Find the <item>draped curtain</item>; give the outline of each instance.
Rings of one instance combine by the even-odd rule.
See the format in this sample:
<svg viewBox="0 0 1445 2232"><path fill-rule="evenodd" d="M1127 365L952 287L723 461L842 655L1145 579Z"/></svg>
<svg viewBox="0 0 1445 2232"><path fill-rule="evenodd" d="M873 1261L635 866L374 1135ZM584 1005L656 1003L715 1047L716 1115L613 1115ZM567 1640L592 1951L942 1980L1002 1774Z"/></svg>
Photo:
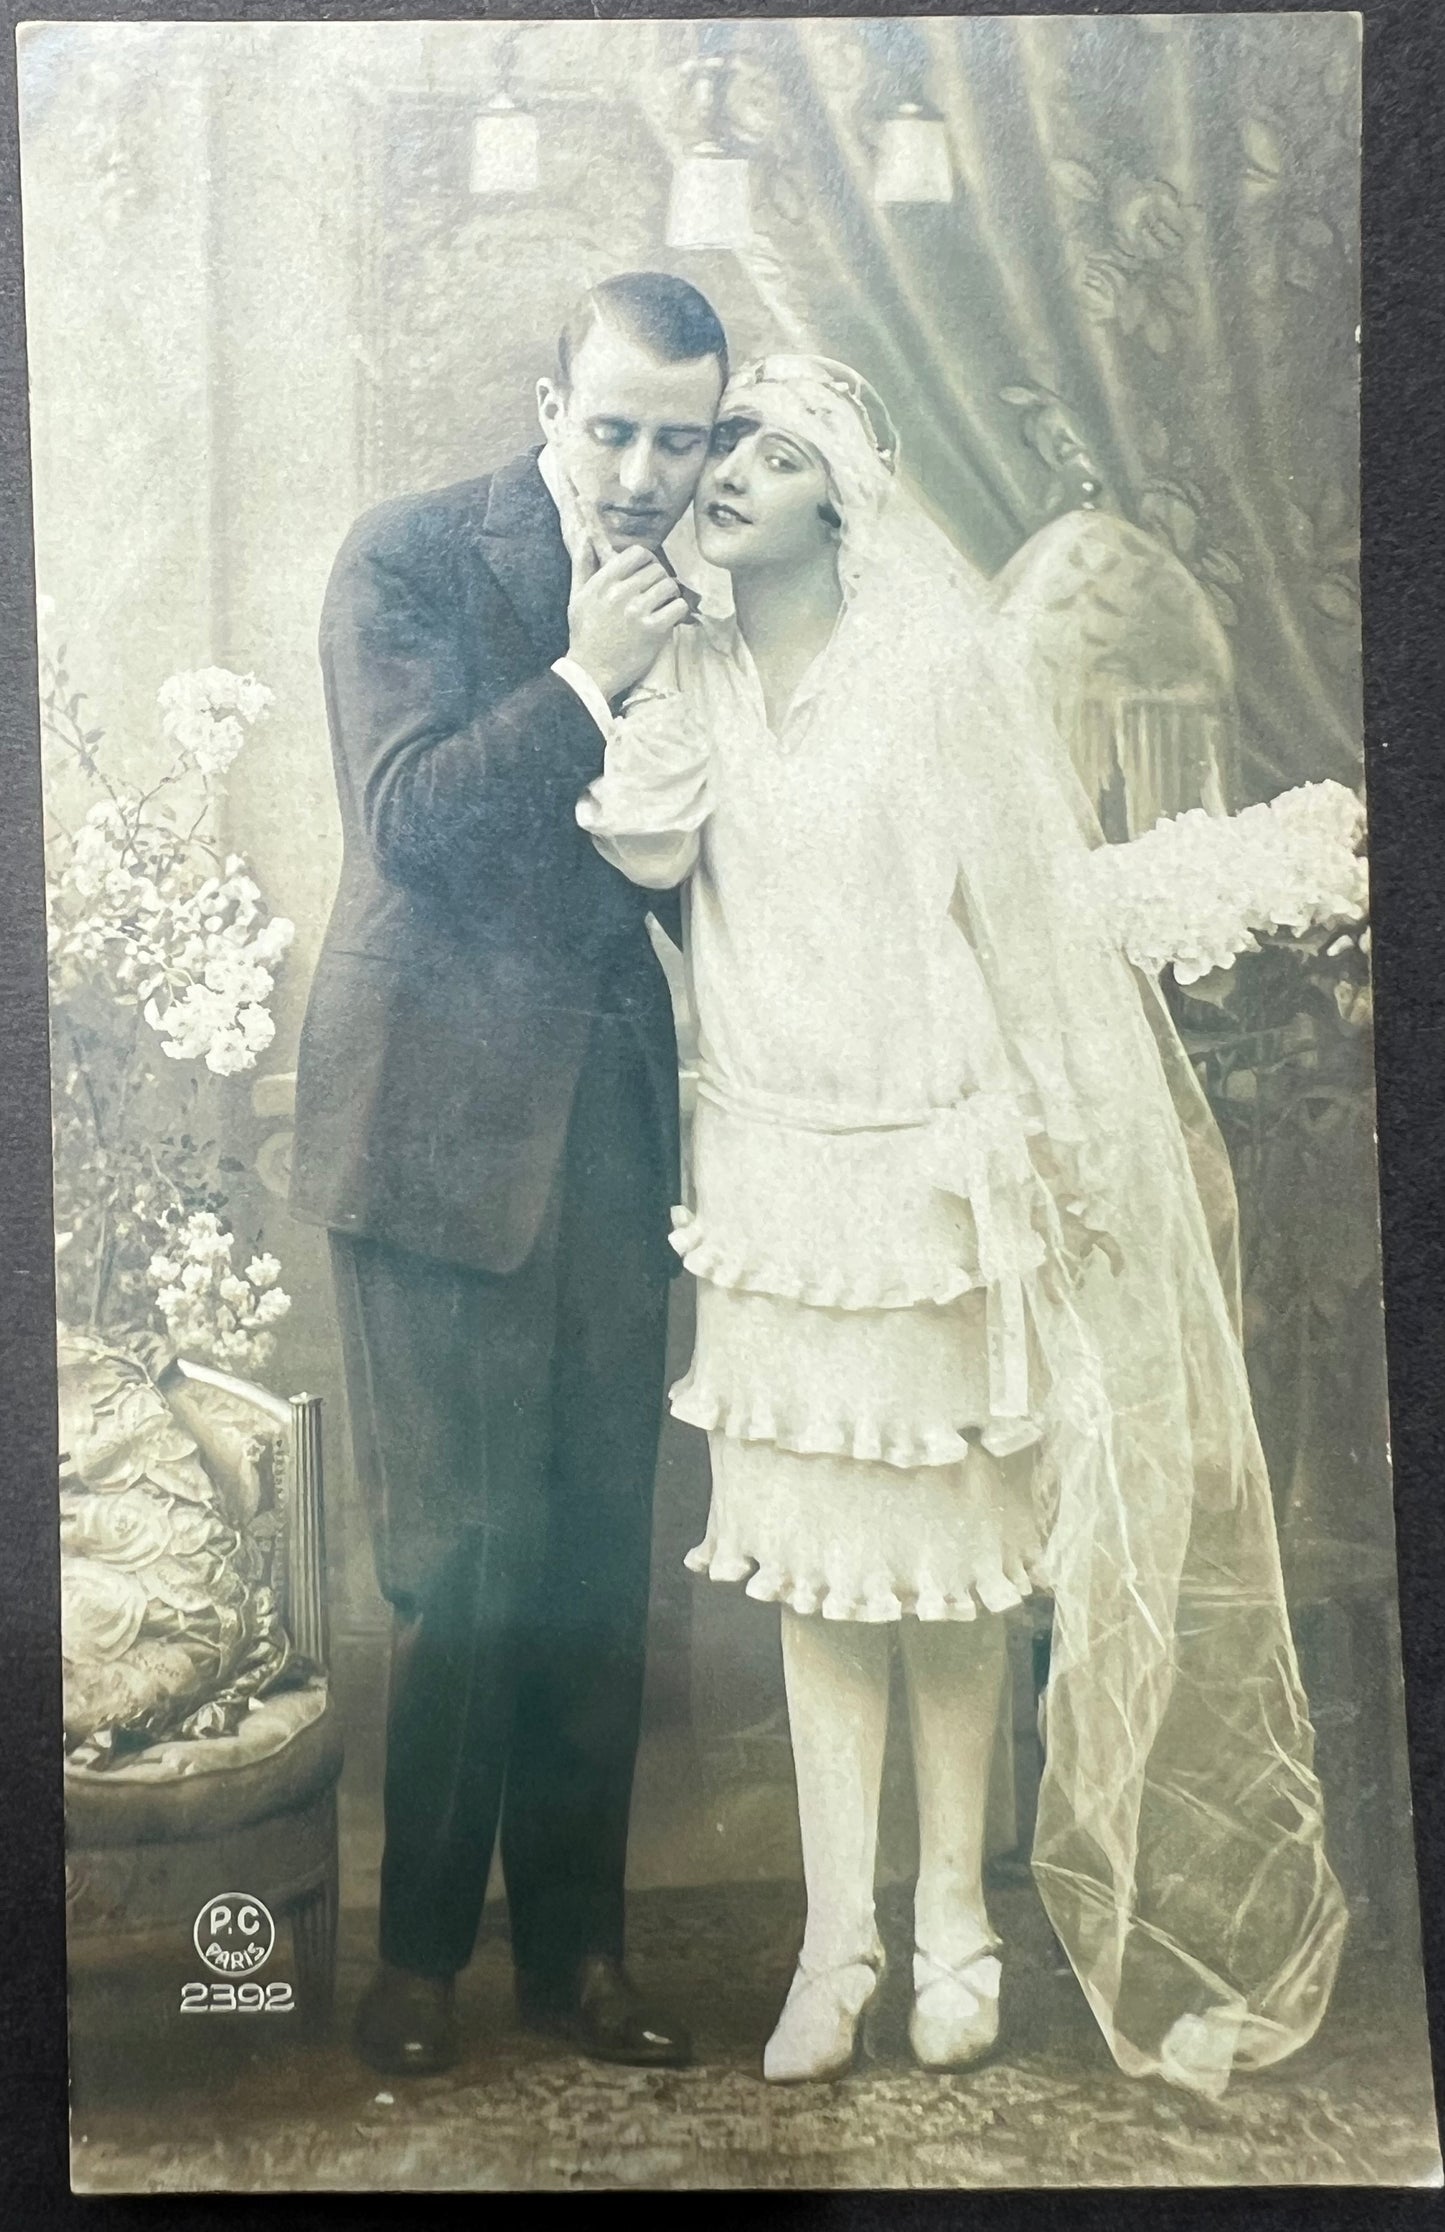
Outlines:
<svg viewBox="0 0 1445 2232"><path fill-rule="evenodd" d="M1045 522L1087 494L1160 538L1203 585L1233 651L1241 713L1241 789L1249 797L1329 774L1354 784L1360 777L1357 558L1358 25L1345 15L993 18L755 25L736 50L759 137L759 242L742 260L780 326L859 365L896 408L911 468L962 545L992 574ZM953 203L878 207L872 198L877 120L901 86L923 88L945 122L957 180Z"/></svg>
<svg viewBox="0 0 1445 2232"><path fill-rule="evenodd" d="M1281 14L488 25L413 27L430 44L408 75L373 101L360 159L364 193L371 197L369 342L378 358L376 492L477 469L479 441L525 437L539 342L579 285L630 263L664 263L696 279L722 310L738 355L785 343L848 358L876 383L901 427L906 464L944 524L992 576L1044 525L1087 500L1141 528L1194 578L1228 644L1241 724L1230 805L1315 777L1360 781L1357 424L1359 31L1348 14ZM728 53L731 141L750 156L755 239L732 252L675 250L665 240L671 170L699 136L687 65L714 46ZM468 195L465 135L502 69L542 128L541 181L526 197ZM874 197L880 124L902 101L922 96L943 119L955 176L952 202L879 206Z"/></svg>

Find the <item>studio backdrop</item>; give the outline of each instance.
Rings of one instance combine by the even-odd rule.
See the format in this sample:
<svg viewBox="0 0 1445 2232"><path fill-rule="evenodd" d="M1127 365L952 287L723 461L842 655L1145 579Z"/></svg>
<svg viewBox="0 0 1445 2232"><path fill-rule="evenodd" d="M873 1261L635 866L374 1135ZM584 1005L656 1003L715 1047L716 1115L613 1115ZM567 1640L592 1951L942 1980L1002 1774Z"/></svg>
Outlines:
<svg viewBox="0 0 1445 2232"><path fill-rule="evenodd" d="M796 22L449 25L48 26L26 49L26 271L40 592L51 714L82 741L50 783L55 817L88 812L92 762L104 744L136 780L163 773L178 712L157 704L166 678L221 667L275 693L228 775L221 836L295 937L276 967L275 1037L195 1122L221 1173L213 1210L292 1302L272 1323L268 1385L323 1398L333 1650L350 1721L344 1864L364 1900L374 1864L384 1623L350 1466L324 1241L284 1208L296 1035L337 869L338 838L315 634L328 568L354 517L383 497L473 476L528 443L534 389L568 304L609 271L662 267L694 280L721 310L737 360L779 345L846 359L879 387L898 420L904 466L966 554L1054 630L1082 771L1112 837L1198 804L1232 810L1307 780L1362 781L1357 594L1357 25L1329 16ZM1246 956L1221 995L1171 998L1228 1139L1241 1192L1248 1350L1342 1870L1356 1913L1385 1933L1407 1808L1397 1691L1366 992L1353 958ZM791 1872L795 1838L773 1619L761 1606L687 1583L680 1562L707 1509L703 1439L669 1424L660 1474L651 1688L633 1851L639 1881ZM1026 1839L1043 1629L1016 1642L1015 1750L996 1792L996 1850ZM77 1211L61 1262L66 1314L84 1324L119 1276L118 1231ZM116 1111L91 1111L70 1143L60 1150L116 1167ZM678 1293L675 1357L688 1353L687 1296ZM61 1086L86 1065L59 1048Z"/></svg>

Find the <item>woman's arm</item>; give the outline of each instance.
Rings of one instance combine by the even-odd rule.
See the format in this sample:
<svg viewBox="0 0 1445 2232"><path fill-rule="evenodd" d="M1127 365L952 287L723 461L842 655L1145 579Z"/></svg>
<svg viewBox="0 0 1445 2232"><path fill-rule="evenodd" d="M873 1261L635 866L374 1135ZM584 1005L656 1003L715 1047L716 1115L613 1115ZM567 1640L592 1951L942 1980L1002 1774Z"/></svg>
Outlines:
<svg viewBox="0 0 1445 2232"><path fill-rule="evenodd" d="M670 650L610 727L603 771L578 801L577 819L604 858L640 887L667 890L684 881L698 862L701 830L711 807L708 749L704 729L681 675L682 660Z"/></svg>

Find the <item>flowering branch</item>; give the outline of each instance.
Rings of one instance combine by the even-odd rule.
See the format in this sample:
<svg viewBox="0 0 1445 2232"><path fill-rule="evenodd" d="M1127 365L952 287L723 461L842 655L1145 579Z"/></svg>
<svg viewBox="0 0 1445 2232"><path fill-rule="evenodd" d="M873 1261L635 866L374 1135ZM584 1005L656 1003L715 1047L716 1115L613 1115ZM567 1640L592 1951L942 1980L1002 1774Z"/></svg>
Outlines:
<svg viewBox="0 0 1445 2232"><path fill-rule="evenodd" d="M80 700L63 701L56 681L46 695L46 727L101 783L108 796L90 808L78 833L63 842L64 857L51 883L50 951L53 977L62 990L100 969L109 977L111 996L122 1005L136 1005L172 1060L201 1059L214 1074L229 1075L250 1068L275 1035L268 1005L277 967L295 934L285 917L264 918L260 892L236 853L217 862L215 850L200 834L212 806L211 786L230 768L251 724L268 712L273 694L253 678L213 668L172 676L159 692L163 729L178 745L173 765L148 791L125 797L103 775L89 749L102 732L81 733L75 712ZM198 773L207 789L199 810L183 829L154 803ZM196 854L204 852L222 873L200 874Z"/></svg>
<svg viewBox="0 0 1445 2232"><path fill-rule="evenodd" d="M260 1364L271 1351L271 1327L290 1309L274 1258L255 1251L243 1272L232 1268L224 1173L243 1167L183 1128L199 1109L197 1070L222 1079L250 1069L275 1035L269 1002L294 926L268 911L240 853L222 854L210 830L224 777L274 697L256 678L213 666L170 676L158 694L161 732L174 748L169 766L147 789L113 779L97 753L104 732L85 726L82 694L70 690L64 651L48 652L42 608L42 732L101 792L72 833L50 816L47 887L49 960L57 1055L56 1186L63 1310L68 1296L92 1325L132 1323L136 1313L160 1320L176 1345L234 1367ZM168 1062L151 1069L156 1038Z"/></svg>
<svg viewBox="0 0 1445 2232"><path fill-rule="evenodd" d="M182 1352L207 1352L222 1366L253 1369L268 1358L274 1343L270 1328L289 1312L290 1299L279 1287L280 1265L274 1255L258 1254L238 1273L231 1264L235 1238L212 1212L191 1213L171 1235L167 1246L154 1254L146 1268L157 1290L157 1302L173 1344Z"/></svg>

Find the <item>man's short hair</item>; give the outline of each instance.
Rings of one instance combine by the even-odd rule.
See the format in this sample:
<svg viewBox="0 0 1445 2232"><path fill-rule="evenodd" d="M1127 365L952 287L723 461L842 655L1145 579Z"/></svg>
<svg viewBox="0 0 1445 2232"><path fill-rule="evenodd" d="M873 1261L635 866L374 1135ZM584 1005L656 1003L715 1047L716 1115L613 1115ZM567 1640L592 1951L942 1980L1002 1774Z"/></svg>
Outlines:
<svg viewBox="0 0 1445 2232"><path fill-rule="evenodd" d="M727 339L719 317L707 299L691 284L666 272L625 272L599 282L574 306L559 335L556 356L556 382L564 393L570 388L573 363L585 339L598 324L606 323L649 352L661 363L687 362L710 355L717 357L724 385L729 373Z"/></svg>

